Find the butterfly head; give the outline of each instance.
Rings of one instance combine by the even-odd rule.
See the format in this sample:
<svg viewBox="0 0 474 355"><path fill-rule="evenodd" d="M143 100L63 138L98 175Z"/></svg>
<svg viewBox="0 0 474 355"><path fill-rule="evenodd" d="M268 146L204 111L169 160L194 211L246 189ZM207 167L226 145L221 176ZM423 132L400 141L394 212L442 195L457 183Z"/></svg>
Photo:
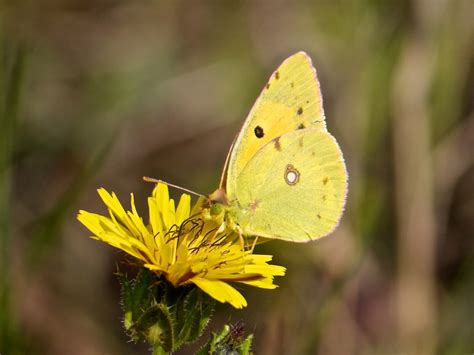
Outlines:
<svg viewBox="0 0 474 355"><path fill-rule="evenodd" d="M226 192L224 188L219 188L209 195L208 199L210 206L218 204L225 205L229 205L228 200Z"/></svg>
<svg viewBox="0 0 474 355"><path fill-rule="evenodd" d="M224 188L220 188L210 194L201 211L203 218L208 221L212 221L221 227L219 229L221 233L225 229L227 229L235 232L239 232L240 230L239 224L235 222L235 217L239 211L230 203L227 197L226 192Z"/></svg>

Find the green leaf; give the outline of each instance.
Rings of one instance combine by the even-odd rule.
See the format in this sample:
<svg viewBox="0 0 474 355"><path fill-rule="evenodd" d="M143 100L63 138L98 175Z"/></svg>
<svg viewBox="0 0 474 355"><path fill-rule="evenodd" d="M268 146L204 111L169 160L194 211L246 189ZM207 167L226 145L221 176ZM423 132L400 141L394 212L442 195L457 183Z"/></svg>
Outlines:
<svg viewBox="0 0 474 355"><path fill-rule="evenodd" d="M217 354L222 355L226 354L227 355L234 354L247 355L251 354L251 348L253 337L252 333L244 339L243 334L244 329L242 323L238 323L231 326L225 325L219 333L212 333L212 336L208 343L203 346L197 354L200 355L211 355Z"/></svg>
<svg viewBox="0 0 474 355"><path fill-rule="evenodd" d="M253 340L253 334L249 334L246 339L241 343L240 348L241 354L246 355L250 354L252 342Z"/></svg>

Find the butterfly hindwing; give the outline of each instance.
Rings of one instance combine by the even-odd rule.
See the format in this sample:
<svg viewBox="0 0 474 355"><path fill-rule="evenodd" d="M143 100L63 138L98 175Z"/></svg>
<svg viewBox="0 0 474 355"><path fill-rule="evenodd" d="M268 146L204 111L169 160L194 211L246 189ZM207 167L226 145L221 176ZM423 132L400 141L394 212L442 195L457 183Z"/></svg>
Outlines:
<svg viewBox="0 0 474 355"><path fill-rule="evenodd" d="M255 154L238 177L235 183L237 207L235 211L235 217L245 234L301 242L316 239L330 233L337 225L343 212L347 191L347 173L340 149L336 141L326 130L316 129L304 129L285 134L270 141Z"/></svg>

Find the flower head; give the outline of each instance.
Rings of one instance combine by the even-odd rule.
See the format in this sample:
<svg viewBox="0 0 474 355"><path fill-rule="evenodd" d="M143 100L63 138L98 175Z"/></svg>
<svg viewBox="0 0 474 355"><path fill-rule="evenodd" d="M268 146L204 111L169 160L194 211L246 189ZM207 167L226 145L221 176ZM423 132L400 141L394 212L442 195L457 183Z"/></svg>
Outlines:
<svg viewBox="0 0 474 355"><path fill-rule="evenodd" d="M192 283L220 302L227 302L237 308L241 308L247 305L245 297L227 282L238 282L262 288L272 289L277 287L273 282L273 277L285 275L285 267L267 264L273 256L253 254L251 250L243 250L234 231L230 230L221 231L216 223L202 218L200 212L201 200L191 209L191 200L189 195L183 194L176 208L174 199L170 199L167 185L159 182L148 199L149 221L146 225L136 210L133 193L131 196L131 211L126 211L114 193L110 193L102 188L97 191L110 212L108 217L82 210L78 213L78 220L94 234L92 238L103 241L125 252L141 261L144 267L164 277L176 287Z"/></svg>

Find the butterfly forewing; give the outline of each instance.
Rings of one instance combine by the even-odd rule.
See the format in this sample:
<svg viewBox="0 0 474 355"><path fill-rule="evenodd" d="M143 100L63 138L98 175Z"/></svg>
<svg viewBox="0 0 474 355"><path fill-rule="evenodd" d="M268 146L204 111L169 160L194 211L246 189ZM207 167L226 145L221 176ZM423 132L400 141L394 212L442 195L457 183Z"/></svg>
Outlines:
<svg viewBox="0 0 474 355"><path fill-rule="evenodd" d="M221 180L221 187L226 189L228 197L231 201L235 194L235 183L238 176L256 153L260 149L271 140L286 133L307 128L318 128L325 131L325 123L320 90L316 72L308 55L303 52L298 52L284 61L272 75L254 105L232 147L227 160L223 178Z"/></svg>

